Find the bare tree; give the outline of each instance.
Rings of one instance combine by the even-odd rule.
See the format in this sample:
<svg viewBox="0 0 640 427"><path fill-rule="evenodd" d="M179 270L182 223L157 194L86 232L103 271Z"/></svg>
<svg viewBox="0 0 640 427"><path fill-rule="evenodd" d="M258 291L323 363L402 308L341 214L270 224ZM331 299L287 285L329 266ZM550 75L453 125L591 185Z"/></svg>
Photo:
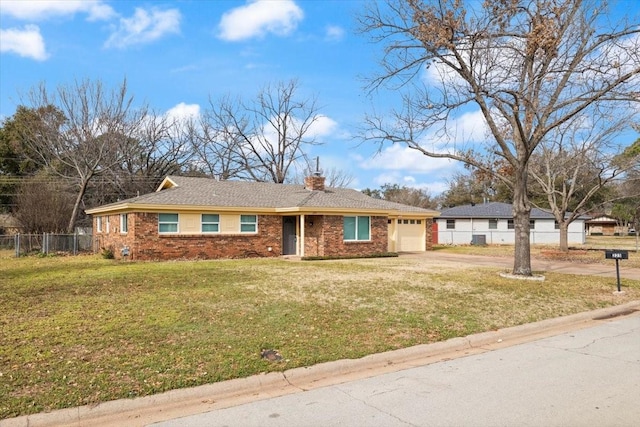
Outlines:
<svg viewBox="0 0 640 427"><path fill-rule="evenodd" d="M339 188L348 188L352 183L354 178L352 174L345 170L334 167L330 167L324 171L324 175L326 178L326 184L328 187Z"/></svg>
<svg viewBox="0 0 640 427"><path fill-rule="evenodd" d="M218 180L225 180L234 178L247 179L249 175L246 170L254 168L255 160L249 153L243 154L242 145L245 140L244 136L249 134L248 128L249 120L246 113L242 108L240 100L234 99L227 95L216 101L209 99L209 107L197 118L189 122L187 131L193 147L194 157L192 164L194 169Z"/></svg>
<svg viewBox="0 0 640 427"><path fill-rule="evenodd" d="M372 190L370 189L364 189L362 192L372 197L402 204L429 209L437 209L437 201L432 197L430 193L426 190L404 186L400 186L397 184L385 184L379 189Z"/></svg>
<svg viewBox="0 0 640 427"><path fill-rule="evenodd" d="M353 181L354 177L347 171L335 167L331 167L327 169L320 169L319 171L317 166L311 166L311 162L307 161L307 169L303 172L297 173L291 181L291 183L300 184L304 184L305 177L320 173L321 175L325 177L325 186L335 188L348 188Z"/></svg>
<svg viewBox="0 0 640 427"><path fill-rule="evenodd" d="M184 167L193 156L190 140L188 119L174 118L148 111L143 119L131 134L122 136L121 150L113 154L120 158L119 162L113 162L113 167L105 174L107 181L111 186L111 193L119 199L127 198L154 191L167 175L180 173Z"/></svg>
<svg viewBox="0 0 640 427"><path fill-rule="evenodd" d="M300 99L297 94L299 87L297 80L287 82L269 85L262 89L254 101L243 105L247 115L235 120L236 125L234 130L242 140L241 153L248 174L256 181L267 181L282 183L291 178L291 167L304 161L304 146L317 144L311 128L318 119L319 108L315 98Z"/></svg>
<svg viewBox="0 0 640 427"><path fill-rule="evenodd" d="M640 92L640 29L636 22L620 24L610 29L602 26L612 21L600 0L488 0L481 3L461 0L388 0L373 3L361 17L362 29L385 47L381 74L371 79L371 91L393 84L402 97L402 107L386 116L370 115L366 119L364 140L382 143L401 143L427 156L454 159L496 176L512 190L515 231L514 275L531 275L530 237L529 162L538 146L553 135L553 131L578 116L597 117L610 116L615 124L616 117L635 114ZM471 109L482 117L489 137L483 146L461 146L459 141L447 142L446 138L455 119ZM490 167L498 157L509 165L509 175L501 174Z"/></svg>
<svg viewBox="0 0 640 427"><path fill-rule="evenodd" d="M195 155L191 168L194 173L202 173L220 180L235 178L280 183L293 180L295 171L304 167L305 161L304 145L317 144L311 128L319 117L316 101L314 97L302 99L298 96L299 87L296 79L285 83L281 82L274 85L268 85L259 91L255 99L247 101L227 95L217 100L209 99L209 106L199 118L190 122L189 133Z"/></svg>
<svg viewBox="0 0 640 427"><path fill-rule="evenodd" d="M24 129L25 142L34 156L35 161L45 166L51 172L74 183L76 190L76 195L71 215L68 221L67 232L73 232L88 185L95 177L103 174L122 161L123 139L135 133L146 115L144 107L134 110L132 104L133 98L128 95L126 80L115 90L106 90L101 81L83 80L70 85L59 85L55 91L48 90L44 83L31 90L28 98L31 107L38 117L37 126Z"/></svg>
<svg viewBox="0 0 640 427"><path fill-rule="evenodd" d="M16 198L15 216L25 233L64 232L67 228L69 215L71 214L74 198L74 189L58 177L49 175L44 171L32 177L25 178L21 181Z"/></svg>
<svg viewBox="0 0 640 427"><path fill-rule="evenodd" d="M612 128L609 120L601 127L599 123L591 121L583 124L581 119L579 123L569 122L569 126L556 128L549 138L542 142L537 152L531 156L530 172L534 180L531 186L533 204L540 208L550 210L559 226L560 236L559 247L561 251L568 251L568 226L579 216L590 212L614 201L621 197L613 190L615 186L636 163L636 159L618 155L623 150L611 139L620 133L619 129ZM636 191L636 195L640 195L640 186ZM535 199L537 195L541 196L540 200Z"/></svg>

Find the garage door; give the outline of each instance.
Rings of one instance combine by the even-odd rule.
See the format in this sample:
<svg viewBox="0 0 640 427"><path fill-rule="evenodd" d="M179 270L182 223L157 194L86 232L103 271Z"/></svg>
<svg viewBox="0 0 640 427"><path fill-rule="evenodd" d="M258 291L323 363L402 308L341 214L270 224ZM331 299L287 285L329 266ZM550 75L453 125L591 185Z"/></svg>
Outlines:
<svg viewBox="0 0 640 427"><path fill-rule="evenodd" d="M424 220L419 220L399 219L397 226L397 243L396 247L398 252L425 251L425 243L426 239L425 234L425 224Z"/></svg>

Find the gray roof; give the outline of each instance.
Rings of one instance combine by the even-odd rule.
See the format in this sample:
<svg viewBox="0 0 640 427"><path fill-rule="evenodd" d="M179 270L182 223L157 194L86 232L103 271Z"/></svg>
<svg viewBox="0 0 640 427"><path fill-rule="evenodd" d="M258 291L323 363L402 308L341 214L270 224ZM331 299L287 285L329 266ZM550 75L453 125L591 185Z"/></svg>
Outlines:
<svg viewBox="0 0 640 427"><path fill-rule="evenodd" d="M503 219L513 219L512 205L507 203L495 202L458 206L443 210L439 218L480 218ZM554 219L554 216L550 213L537 208L532 208L530 218L533 219Z"/></svg>
<svg viewBox="0 0 640 427"><path fill-rule="evenodd" d="M338 209L349 210L395 211L430 216L437 216L437 211L395 203L373 198L353 189L327 187L324 191L313 191L305 189L303 185L297 185L241 181L218 181L214 179L176 176L167 177L175 186L144 195L88 210L88 213L121 209L125 206L130 209L147 205L182 206L233 208L301 209L334 210Z"/></svg>

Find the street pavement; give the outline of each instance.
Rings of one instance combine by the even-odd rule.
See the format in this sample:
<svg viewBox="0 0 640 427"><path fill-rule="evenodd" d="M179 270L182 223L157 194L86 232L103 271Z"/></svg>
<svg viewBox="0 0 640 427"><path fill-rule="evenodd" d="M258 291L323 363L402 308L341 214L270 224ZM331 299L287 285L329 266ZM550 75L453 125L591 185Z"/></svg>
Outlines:
<svg viewBox="0 0 640 427"><path fill-rule="evenodd" d="M247 426L265 427L304 426L387 426L391 427L428 426L640 426L640 310L630 314L603 321L591 327L497 350L334 385L153 424L154 427Z"/></svg>
<svg viewBox="0 0 640 427"><path fill-rule="evenodd" d="M640 426L640 300L626 304L574 315L369 356L354 360L343 360L185 389L134 399L126 399L3 420L0 427L79 426L111 427L120 426L186 427L195 426L486 426ZM533 269L540 271L615 277L615 266L534 260ZM512 260L431 252L428 256L440 263L467 264L508 267ZM640 269L621 268L622 278L640 280Z"/></svg>

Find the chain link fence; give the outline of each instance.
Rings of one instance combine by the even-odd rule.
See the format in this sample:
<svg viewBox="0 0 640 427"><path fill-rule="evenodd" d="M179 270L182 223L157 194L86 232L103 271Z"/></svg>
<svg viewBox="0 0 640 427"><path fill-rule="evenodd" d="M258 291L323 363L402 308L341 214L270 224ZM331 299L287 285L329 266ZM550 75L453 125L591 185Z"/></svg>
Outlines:
<svg viewBox="0 0 640 427"><path fill-rule="evenodd" d="M16 257L24 255L37 253L48 254L63 253L75 255L82 253L96 253L97 244L91 234L66 234L44 233L42 234L30 234L0 235L0 250L6 250L13 251Z"/></svg>

